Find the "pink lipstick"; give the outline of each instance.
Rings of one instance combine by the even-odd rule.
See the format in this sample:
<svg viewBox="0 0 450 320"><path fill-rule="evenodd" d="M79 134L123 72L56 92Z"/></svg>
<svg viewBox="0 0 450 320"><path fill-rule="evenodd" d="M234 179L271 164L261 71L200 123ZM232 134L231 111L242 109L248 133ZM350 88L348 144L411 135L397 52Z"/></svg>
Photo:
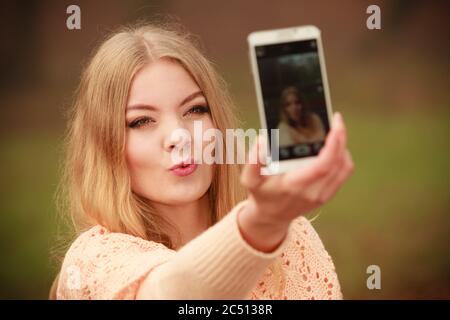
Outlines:
<svg viewBox="0 0 450 320"><path fill-rule="evenodd" d="M179 164L175 165L170 168L170 171L174 173L175 175L180 176L187 176L193 173L196 169L198 165L196 164L191 160L190 163L185 163L183 162Z"/></svg>

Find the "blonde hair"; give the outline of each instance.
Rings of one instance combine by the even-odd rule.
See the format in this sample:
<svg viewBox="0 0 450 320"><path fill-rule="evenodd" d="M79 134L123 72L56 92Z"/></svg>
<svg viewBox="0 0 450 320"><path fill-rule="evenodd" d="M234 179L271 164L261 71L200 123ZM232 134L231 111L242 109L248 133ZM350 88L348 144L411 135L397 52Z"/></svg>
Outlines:
<svg viewBox="0 0 450 320"><path fill-rule="evenodd" d="M125 108L132 79L139 69L152 62L163 57L176 61L188 71L204 94L210 107L212 120L215 127L224 133L226 128L235 128L238 124L235 107L228 92L225 81L219 76L212 64L201 52L197 40L181 26L172 22L164 25L142 24L124 27L110 35L99 47L84 70L77 90L75 103L69 112L69 123L64 144L65 159L62 169L62 177L57 192L58 209L65 214L69 212L77 235L96 224L101 224L113 232L125 233L151 241L159 242L170 248L175 248L174 240L168 237L167 228L174 228L154 210L150 201L132 192L125 156L126 129L125 124ZM212 215L211 220L213 224L220 220L240 201L247 197L247 192L241 185L239 180L241 165L217 165L211 186L208 193ZM271 269L281 269L276 262Z"/></svg>

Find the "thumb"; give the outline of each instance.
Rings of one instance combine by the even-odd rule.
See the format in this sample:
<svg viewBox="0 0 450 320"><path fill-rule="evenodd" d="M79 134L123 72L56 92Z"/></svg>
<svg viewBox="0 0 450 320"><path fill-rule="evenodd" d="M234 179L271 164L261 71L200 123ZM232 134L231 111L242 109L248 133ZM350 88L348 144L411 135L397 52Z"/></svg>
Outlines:
<svg viewBox="0 0 450 320"><path fill-rule="evenodd" d="M255 141L250 149L247 159L247 161L243 169L241 176L241 182L244 186L250 190L253 190L263 183L266 178L265 176L261 175L261 169L265 162L267 151L265 138L263 135L259 135L255 140Z"/></svg>

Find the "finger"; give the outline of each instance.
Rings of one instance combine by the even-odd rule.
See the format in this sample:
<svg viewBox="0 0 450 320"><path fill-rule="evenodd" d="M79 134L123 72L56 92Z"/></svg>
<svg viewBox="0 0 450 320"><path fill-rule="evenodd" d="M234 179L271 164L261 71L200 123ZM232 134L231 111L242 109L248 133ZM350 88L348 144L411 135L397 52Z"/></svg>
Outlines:
<svg viewBox="0 0 450 320"><path fill-rule="evenodd" d="M324 147L321 150L318 156L313 160L309 166L301 168L287 175L286 178L291 183L297 184L298 183L306 183L317 180L319 178L326 176L331 170L333 166L333 163L338 156L340 150L342 150L341 143L339 136L342 135L342 130L343 128L341 120L338 113L335 113L333 120L334 125L328 134L326 140Z"/></svg>
<svg viewBox="0 0 450 320"><path fill-rule="evenodd" d="M342 147L340 147L337 155L330 168L328 173L324 176L317 180L308 187L313 194L318 194L319 196L324 193L324 190L328 190L330 185L335 181L338 176L339 176L345 161L345 150L342 150ZM341 136L339 137L341 141L341 145L346 143L341 140L345 139Z"/></svg>
<svg viewBox="0 0 450 320"><path fill-rule="evenodd" d="M327 140L325 145L320 152L317 158L318 166L322 165L326 166L334 162L334 157L345 149L346 141L346 131L341 114L338 112L336 112L333 121L333 127L331 131L332 137L330 137L330 141ZM331 144L327 147L327 143Z"/></svg>
<svg viewBox="0 0 450 320"><path fill-rule="evenodd" d="M338 113L339 120L340 124L336 124L337 135L337 139L339 139L339 142L336 153L332 162L330 166L329 171L325 180L326 181L332 181L333 177L337 177L337 172L340 170L345 158L345 153L347 149L347 134L345 126L343 122L342 116Z"/></svg>
<svg viewBox="0 0 450 320"><path fill-rule="evenodd" d="M341 138L343 142L342 149L343 154L347 148L347 140L348 138L347 133L347 129L345 124L344 121L342 114L338 113L340 118L340 123L341 127L340 132L341 130Z"/></svg>
<svg viewBox="0 0 450 320"><path fill-rule="evenodd" d="M264 136L259 135L256 140L252 146L248 155L246 164L244 166L241 176L241 183L248 189L252 190L258 187L266 178L265 176L261 175L260 171L267 153L266 150L266 145Z"/></svg>
<svg viewBox="0 0 450 320"><path fill-rule="evenodd" d="M347 131L343 122L343 118L339 113L338 117L340 117L340 123L341 127L337 129L337 133L339 141L340 141L336 156L332 163L330 170L331 176L336 176L336 172L340 169L344 161L345 155L346 150L347 152ZM327 178L328 181L331 178Z"/></svg>
<svg viewBox="0 0 450 320"><path fill-rule="evenodd" d="M325 201L327 201L333 197L337 192L342 185L350 176L354 170L354 165L350 154L348 150L346 150L344 156L344 160L342 165L337 172L336 176L326 185L324 190L321 194L321 198Z"/></svg>
<svg viewBox="0 0 450 320"><path fill-rule="evenodd" d="M319 176L324 176L333 171L338 164L341 156L342 156L346 146L346 132L341 114L338 111L333 118L334 123L329 140L327 140L324 148L320 152L315 162L313 162L311 170L311 180Z"/></svg>

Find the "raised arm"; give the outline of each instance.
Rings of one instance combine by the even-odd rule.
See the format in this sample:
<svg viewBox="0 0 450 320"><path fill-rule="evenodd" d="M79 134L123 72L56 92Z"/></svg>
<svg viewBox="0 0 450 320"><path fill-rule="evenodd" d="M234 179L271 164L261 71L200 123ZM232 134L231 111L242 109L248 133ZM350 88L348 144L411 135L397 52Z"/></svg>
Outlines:
<svg viewBox="0 0 450 320"><path fill-rule="evenodd" d="M179 250L172 259L152 270L141 285L137 295L137 299L241 299L246 298L268 265L279 255L289 239L291 222L296 218L320 206L333 197L340 187L351 174L353 170L353 163L346 147L346 130L340 113L334 116L334 125L328 136L324 147L308 168L301 168L296 171L274 176L264 176L260 174L261 162L246 165L240 180L250 193L249 198L238 205L222 220ZM258 158L258 151L265 150L263 146L264 141L260 138L249 155Z"/></svg>
<svg viewBox="0 0 450 320"><path fill-rule="evenodd" d="M266 233L267 238L273 239L269 245L265 244L261 250L256 249L249 244L244 239L238 223L238 216L247 214L248 201L243 201L236 206L227 216L199 236L182 247L172 259L152 270L141 285L137 295L137 299L245 299L256 284L258 279L271 262L280 254L284 246L288 241L288 230L284 230L277 238Z"/></svg>

